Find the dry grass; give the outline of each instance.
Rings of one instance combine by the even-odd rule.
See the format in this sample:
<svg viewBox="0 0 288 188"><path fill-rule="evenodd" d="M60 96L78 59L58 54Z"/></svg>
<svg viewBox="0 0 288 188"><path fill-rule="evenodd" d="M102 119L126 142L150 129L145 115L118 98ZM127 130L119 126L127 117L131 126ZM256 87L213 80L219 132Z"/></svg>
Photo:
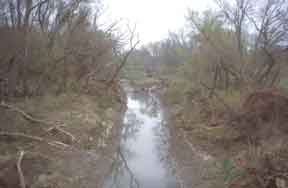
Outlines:
<svg viewBox="0 0 288 188"><path fill-rule="evenodd" d="M247 95L237 90L221 91L217 91L217 98L214 96L209 96L209 92L204 92L200 90L196 92L191 91L184 93L181 85L175 84L167 90L168 94L165 95L166 103L170 106L172 114L173 129L176 133L172 132L172 135L177 135L183 130L187 133L189 141L200 149L208 152L221 162L223 159L232 161L232 165L237 171L241 172L241 176L228 182L217 178L217 185L221 185L225 187L274 188L283 188L288 186L288 151L286 145L288 138L287 129L288 107L288 98L284 92L276 89L271 89L257 90ZM233 109L233 113L230 113L226 105ZM228 176L233 176L232 171ZM193 156L193 151L191 154L191 161ZM207 167L211 170L215 167ZM180 91L183 95L178 95Z"/></svg>
<svg viewBox="0 0 288 188"><path fill-rule="evenodd" d="M0 136L1 141L0 144L1 153L0 158L0 166L10 162L13 168L14 159L19 149L27 151L23 161L24 166L22 167L26 182L28 186L40 187L47 183L63 187L84 187L80 180L76 180L78 175L90 177L93 176L96 180L89 183L97 181L97 175L94 173L87 173L87 171L97 168L92 160L102 159L101 156L104 155L106 161L98 164L109 164L109 151L114 149L113 144L117 143L117 134L118 126L115 126L120 120L123 110L123 103L120 103L117 95L98 96L94 96L82 94L68 93L70 94L62 94L58 96L50 95L39 97L28 98L24 100L14 102L13 105L35 118L49 122L49 125L38 122L33 122L27 121L19 112L1 108L2 115L0 118L1 125L0 132L19 133L32 136L45 140L72 145L71 150L65 150L52 147L43 142L38 142L33 140L19 137L15 133L13 137ZM49 159L49 165L44 166L40 163L37 167L35 171L26 165L26 156L29 157L31 152L45 156ZM77 142L71 142L71 139L66 135L54 130L47 132L50 127L50 123L57 125L64 125L61 129L70 133L77 139ZM0 183L7 176L11 176L12 179L17 180L17 173L12 170L2 171L2 167L0 170ZM71 165L74 160L84 161ZM84 168L80 171L74 170L80 166ZM46 169L39 173L37 169ZM51 171L57 171L58 175L53 172L51 175ZM11 182L5 180L6 184ZM60 186L62 181L64 186ZM27 173L30 168L31 172ZM89 153L90 150L94 152Z"/></svg>

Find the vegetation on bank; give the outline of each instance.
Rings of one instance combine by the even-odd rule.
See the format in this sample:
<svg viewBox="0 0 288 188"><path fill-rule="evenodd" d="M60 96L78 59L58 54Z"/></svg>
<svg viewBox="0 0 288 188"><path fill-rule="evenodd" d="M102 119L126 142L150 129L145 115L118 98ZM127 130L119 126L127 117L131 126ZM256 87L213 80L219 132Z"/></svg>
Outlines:
<svg viewBox="0 0 288 188"><path fill-rule="evenodd" d="M99 175L92 166L98 158L97 164L106 164L110 154L106 146L114 137L113 128L123 107L123 96L119 85L118 74L145 88L157 84L161 90L163 98L171 114L171 137L186 133L179 144L193 143L217 158L216 163L208 167L209 173L203 175L203 180L212 182L211 187L238 187L283 188L288 186L288 152L285 144L288 140L287 116L288 112L287 79L288 0L215 0L219 10L208 10L203 13L189 11L187 18L187 26L179 33L170 33L168 38L136 49L139 42L136 37L134 28L128 28L125 34L117 32L117 23L112 23L106 28L101 28L98 21L102 5L100 1L73 0L0 0L0 108L1 112L0 149L5 153L0 155L0 186L37 187L94 187L95 178ZM105 160L90 152L91 148L104 152ZM101 176L107 169L103 166L99 168ZM193 150L188 157L192 158ZM91 184L83 186L87 182Z"/></svg>
<svg viewBox="0 0 288 188"><path fill-rule="evenodd" d="M0 0L0 113L0 141L0 187L95 187L103 183L105 174L115 151L119 130L118 124L121 120L125 104L125 95L120 86L118 75L124 64L129 54L136 46L135 30L129 28L125 34L118 32L119 22L107 23L107 27L101 27L99 22L103 5L101 1L72 0ZM93 160L98 160L96 168L92 164L91 155L95 155Z"/></svg>
<svg viewBox="0 0 288 188"><path fill-rule="evenodd" d="M287 128L288 100L286 80L288 50L287 52L288 5L287 1L252 1L248 0L222 1L217 0L218 10L208 11L201 13L190 11L187 17L187 25L180 33L171 33L167 39L145 46L133 53L125 70L127 75L133 76L137 75L133 70L139 71L144 78L153 79L160 83L164 101L171 112L172 137L181 134L184 130L189 142L193 143L219 159L220 173L222 180L217 186L222 187L257 187L266 188L275 187L279 188L286 187L288 183L287 173L288 169L288 152L285 144L288 138ZM214 178L208 178L211 182Z"/></svg>

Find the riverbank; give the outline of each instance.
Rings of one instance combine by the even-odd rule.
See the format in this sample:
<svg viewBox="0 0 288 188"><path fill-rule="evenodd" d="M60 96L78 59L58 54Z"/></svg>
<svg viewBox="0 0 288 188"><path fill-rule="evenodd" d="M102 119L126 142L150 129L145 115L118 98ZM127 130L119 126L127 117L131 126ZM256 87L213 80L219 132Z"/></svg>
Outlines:
<svg viewBox="0 0 288 188"><path fill-rule="evenodd" d="M185 91L179 89L180 86L172 83L169 87L163 89L163 99L169 112L169 117L171 133L171 151L178 165L178 173L183 181L183 187L247 187L251 188L260 187L273 187L278 188L286 187L288 181L284 174L287 172L288 153L286 143L288 138L285 130L288 98L284 91L273 89L268 89L256 90L245 95L236 90L223 92L219 91L216 94L210 93L203 87L195 88ZM201 159L195 162L195 158Z"/></svg>
<svg viewBox="0 0 288 188"><path fill-rule="evenodd" d="M169 152L177 180L181 185L181 187L197 187L202 188L213 187L263 187L263 182L277 188L282 188L288 182L285 176L287 171L288 153L285 143L287 142L286 124L285 124L287 108L286 104L288 100L284 91L274 89L258 90L244 95L240 91L234 90L223 92L219 91L216 95L209 96L209 93L204 86L197 88L191 88L191 90L181 90L179 84L172 82L166 82L150 79L141 81L139 85L135 81L136 87L140 91L147 91L157 93L163 103L163 108L165 112L165 119L170 133L169 146Z"/></svg>
<svg viewBox="0 0 288 188"><path fill-rule="evenodd" d="M75 93L63 94L57 96L49 95L22 100L19 100L1 106L1 138L0 147L1 151L0 158L0 187L22 188L20 185L19 171L20 169L23 173L26 186L35 188L46 187L77 188L82 187L93 188L102 186L113 162L115 153L119 146L122 119L126 108L126 97L120 87L117 87L105 94L79 94ZM19 164L20 151L25 153Z"/></svg>

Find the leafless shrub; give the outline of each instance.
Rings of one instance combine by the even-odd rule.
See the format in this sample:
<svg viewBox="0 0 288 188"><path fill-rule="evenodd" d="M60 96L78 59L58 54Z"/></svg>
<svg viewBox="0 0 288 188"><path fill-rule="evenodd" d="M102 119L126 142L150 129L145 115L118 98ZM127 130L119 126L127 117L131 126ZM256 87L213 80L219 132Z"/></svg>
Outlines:
<svg viewBox="0 0 288 188"><path fill-rule="evenodd" d="M101 2L98 1L94 3L98 8L96 12L90 8L92 1L78 0L61 1L43 0L14 0L12 1L1 1L2 5L0 9L0 38L1 42L0 46L1 86L1 95L5 97L29 95L39 95L50 91L58 93L68 90L80 91L92 86L90 81L97 82L108 82L116 78L120 69L122 69L124 63L120 63L119 70L114 73L114 62L115 56L118 56L117 52L123 47L118 44L122 41L114 33L117 23L112 24L108 29L100 29L97 24L97 20L100 15L101 7ZM123 61L126 61L130 53L128 53ZM132 52L135 47L131 47Z"/></svg>

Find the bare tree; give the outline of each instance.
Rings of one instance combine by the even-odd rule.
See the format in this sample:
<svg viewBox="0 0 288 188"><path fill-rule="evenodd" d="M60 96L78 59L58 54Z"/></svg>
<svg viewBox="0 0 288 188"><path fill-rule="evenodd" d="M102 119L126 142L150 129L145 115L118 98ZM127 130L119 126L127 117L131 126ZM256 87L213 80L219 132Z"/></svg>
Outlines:
<svg viewBox="0 0 288 188"><path fill-rule="evenodd" d="M285 49L285 44L287 41L287 36L288 36L286 28L287 24L288 13L287 12L288 8L286 0L275 1L273 0L265 0L263 6L259 8L258 13L259 17L254 17L248 14L247 16L257 32L255 44L255 50L254 57L255 61L262 61L262 66L256 72L257 81L261 84L266 82L270 82L269 84L273 85L275 80L274 76L279 77L279 66L277 69L277 58L280 54L281 48ZM272 71L276 66L276 70Z"/></svg>
<svg viewBox="0 0 288 188"><path fill-rule="evenodd" d="M122 69L125 65L126 64L129 57L139 44L140 42L139 38L136 32L136 24L132 29L128 24L127 26L129 33L129 43L128 41L129 48L128 50L123 53L125 54L120 55L118 54L119 57L121 57L120 60L120 62L116 69L114 73L113 72L111 78L108 82L109 87L114 81L117 77ZM117 51L116 52L117 54Z"/></svg>
<svg viewBox="0 0 288 188"><path fill-rule="evenodd" d="M221 9L229 23L233 26L236 34L236 38L238 49L240 55L243 56L244 51L243 40L243 36L244 28L246 20L246 15L250 13L251 7L252 7L251 0L234 0L235 4L236 5L229 4L228 1L220 0L215 0Z"/></svg>
<svg viewBox="0 0 288 188"><path fill-rule="evenodd" d="M83 0L61 0L57 1L49 0L0 0L0 40L3 41L0 45L0 58L2 70L10 69L7 71L2 71L0 76L3 81L1 88L8 95L29 95L35 93L41 93L40 90L44 90L48 88L46 84L53 83L57 85L57 91L62 91L68 88L82 87L84 80L88 77L95 77L102 70L112 71L111 67L104 65L110 63L114 57L113 51L120 51L121 46L118 46L118 38L114 34L116 24L112 23L110 29L105 30L99 27L96 21L98 18L101 7L100 1L95 1L94 5L99 6L96 13L91 8L91 1ZM2 88L2 86L8 87L9 89Z"/></svg>

